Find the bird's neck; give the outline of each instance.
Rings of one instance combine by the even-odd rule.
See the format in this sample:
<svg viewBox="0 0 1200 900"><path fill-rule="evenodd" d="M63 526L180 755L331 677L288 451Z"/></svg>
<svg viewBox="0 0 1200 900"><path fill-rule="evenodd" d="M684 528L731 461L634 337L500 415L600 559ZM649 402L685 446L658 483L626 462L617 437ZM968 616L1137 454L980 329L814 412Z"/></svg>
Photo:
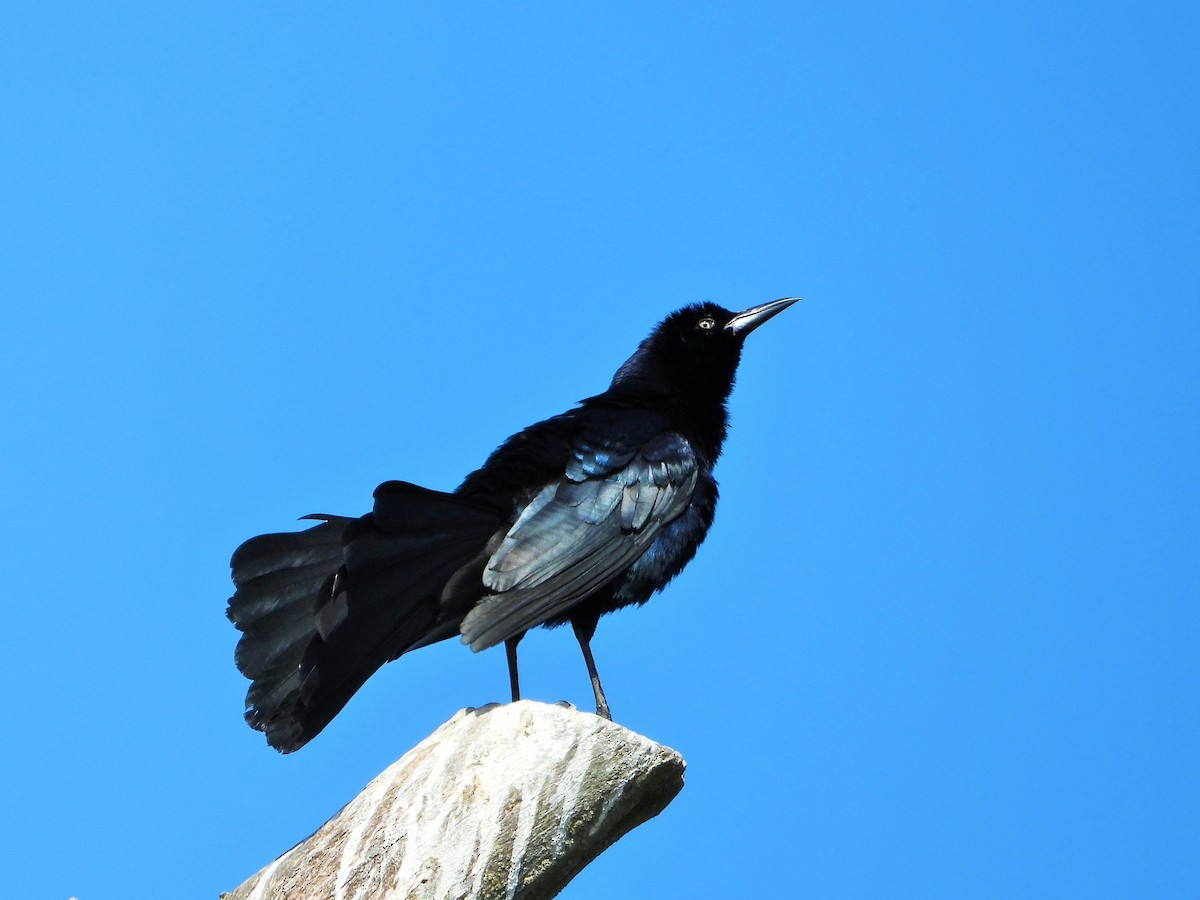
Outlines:
<svg viewBox="0 0 1200 900"><path fill-rule="evenodd" d="M675 386L630 380L612 387L602 396L607 403L653 410L666 416L671 423L671 428L685 437L710 468L720 455L728 427L727 399L730 388L713 390L697 385L687 386L679 385Z"/></svg>
<svg viewBox="0 0 1200 900"><path fill-rule="evenodd" d="M715 464L722 450L728 427L728 414L725 396L718 402L712 402L711 398L690 398L686 396L678 400L683 414L679 416L677 428L687 437L700 456L706 461L709 467Z"/></svg>
<svg viewBox="0 0 1200 900"><path fill-rule="evenodd" d="M739 355L700 358L675 352L668 346L663 346L659 336L653 335L641 344L636 352L618 369L605 396L617 402L653 409L668 414L676 430L687 438L711 466L720 454L727 430L728 418L726 403L732 389Z"/></svg>

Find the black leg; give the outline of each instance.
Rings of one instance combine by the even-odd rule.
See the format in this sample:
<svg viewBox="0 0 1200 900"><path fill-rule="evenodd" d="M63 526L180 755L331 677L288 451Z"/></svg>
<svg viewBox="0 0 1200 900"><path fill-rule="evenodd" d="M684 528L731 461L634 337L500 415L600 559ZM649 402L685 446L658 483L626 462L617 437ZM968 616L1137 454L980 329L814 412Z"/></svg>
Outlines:
<svg viewBox="0 0 1200 900"><path fill-rule="evenodd" d="M518 701L520 697L517 661L517 646L524 635L523 633L514 638L511 638L505 641L506 652L509 671L512 700L514 702Z"/></svg>
<svg viewBox="0 0 1200 900"><path fill-rule="evenodd" d="M596 705L596 714L611 721L612 717L598 674L590 647L590 641L594 634L598 618L588 617L572 618L572 625L584 656L595 697Z"/></svg>

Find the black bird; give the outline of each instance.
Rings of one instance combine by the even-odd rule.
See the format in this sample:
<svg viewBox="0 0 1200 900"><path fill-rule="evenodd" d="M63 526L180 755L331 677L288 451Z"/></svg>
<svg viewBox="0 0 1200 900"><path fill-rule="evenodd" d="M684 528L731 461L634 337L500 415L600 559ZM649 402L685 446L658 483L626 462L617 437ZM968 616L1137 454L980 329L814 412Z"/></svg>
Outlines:
<svg viewBox="0 0 1200 900"><path fill-rule="evenodd" d="M317 735L379 667L407 652L458 635L474 652L505 642L513 700L519 699L516 648L527 629L570 623L581 646L601 717L611 718L589 645L600 616L624 606L644 603L674 577L694 555L712 523L718 492L712 472L727 432L727 404L746 335L800 298L786 298L734 313L710 302L688 306L666 317L616 373L608 389L567 412L531 426L508 439L451 494L392 480L375 489L373 511L360 518L311 515L322 523L302 532L261 535L243 543L230 561L236 590L226 614L243 633L234 656L239 670L253 682L246 697L246 720L281 752L295 751Z"/></svg>

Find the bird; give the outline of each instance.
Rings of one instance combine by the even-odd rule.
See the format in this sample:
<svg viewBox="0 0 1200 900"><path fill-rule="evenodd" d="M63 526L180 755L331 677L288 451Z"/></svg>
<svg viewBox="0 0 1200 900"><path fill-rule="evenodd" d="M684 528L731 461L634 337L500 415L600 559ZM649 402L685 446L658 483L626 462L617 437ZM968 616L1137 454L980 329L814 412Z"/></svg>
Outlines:
<svg viewBox="0 0 1200 900"><path fill-rule="evenodd" d="M734 313L713 302L692 303L665 316L616 372L606 390L509 437L450 493L392 479L374 490L372 511L358 518L315 513L302 518L320 523L303 531L260 535L241 544L230 559L234 589L226 614L241 634L235 653L236 668L250 680L244 719L283 754L300 749L325 728L376 670L406 653L456 636L474 652L505 644L512 700L520 699L516 648L528 629L571 624L583 654L599 717L612 718L590 646L600 617L623 607L643 604L685 568L711 527L719 494L713 472L728 431L728 403L746 336L801 298L787 297Z"/></svg>

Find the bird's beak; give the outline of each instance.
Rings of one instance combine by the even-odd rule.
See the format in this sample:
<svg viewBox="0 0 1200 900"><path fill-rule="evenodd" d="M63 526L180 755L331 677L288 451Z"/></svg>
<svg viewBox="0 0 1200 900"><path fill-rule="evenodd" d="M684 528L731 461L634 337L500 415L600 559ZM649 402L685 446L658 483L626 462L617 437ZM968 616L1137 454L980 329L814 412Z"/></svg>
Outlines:
<svg viewBox="0 0 1200 900"><path fill-rule="evenodd" d="M771 318L803 298L793 297L774 301L736 313L728 323L724 326L726 330L743 337Z"/></svg>

